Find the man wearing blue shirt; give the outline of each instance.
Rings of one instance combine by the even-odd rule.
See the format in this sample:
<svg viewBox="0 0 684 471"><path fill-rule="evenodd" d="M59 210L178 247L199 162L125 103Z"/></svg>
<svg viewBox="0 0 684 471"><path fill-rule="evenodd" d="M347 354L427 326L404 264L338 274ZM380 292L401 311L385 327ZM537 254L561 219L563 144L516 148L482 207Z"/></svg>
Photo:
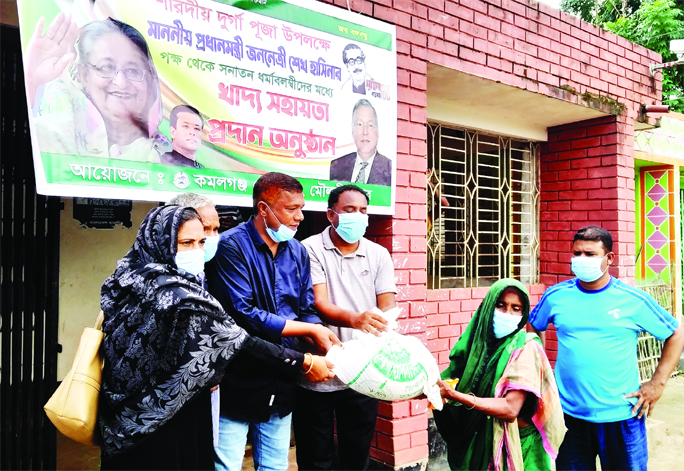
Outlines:
<svg viewBox="0 0 684 471"><path fill-rule="evenodd" d="M304 337L324 353L339 340L330 330L322 325L315 308L308 252L293 236L304 217L302 211L304 201L301 184L295 178L279 173L268 173L258 179L253 188L254 215L249 221L222 234L214 261L206 266L209 289L238 324L251 334L290 348L294 348L294 337ZM263 364L248 358L240 357L230 364L221 383L219 442L216 450L216 469L241 470L247 435L251 428L255 468L266 470L287 470L290 443L291 413L294 407L296 386L294 380L263 368Z"/></svg>
<svg viewBox="0 0 684 471"><path fill-rule="evenodd" d="M612 249L613 240L609 232L597 226L587 226L576 232L573 242L572 270L577 277L548 288L530 316L530 323L538 331L544 331L550 322L557 328L558 350L555 373L568 431L559 451L556 466L558 470L595 470L596 455L600 457L602 469L646 470L648 457L644 416L649 416L678 360L684 346L684 330L675 318L656 303L649 295L610 276L608 269L615 259ZM637 365L637 335L646 330L659 340L665 340L661 359L652 379L640 387Z"/></svg>

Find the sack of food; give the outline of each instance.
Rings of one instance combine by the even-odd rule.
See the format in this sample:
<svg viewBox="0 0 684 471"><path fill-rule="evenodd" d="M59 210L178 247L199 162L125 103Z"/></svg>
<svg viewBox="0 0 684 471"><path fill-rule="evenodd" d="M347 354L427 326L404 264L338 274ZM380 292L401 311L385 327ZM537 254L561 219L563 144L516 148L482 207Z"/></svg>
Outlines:
<svg viewBox="0 0 684 471"><path fill-rule="evenodd" d="M369 333L355 332L353 339L343 343L343 348L334 345L328 352L326 358L335 365L334 371L339 379L355 391L380 400L393 401L409 399L424 394L435 408L442 410L442 402L437 382L440 378L440 372L436 361L427 348L415 337L400 334L393 330L389 330L378 336ZM389 320L389 326L396 326L397 308L381 314Z"/></svg>

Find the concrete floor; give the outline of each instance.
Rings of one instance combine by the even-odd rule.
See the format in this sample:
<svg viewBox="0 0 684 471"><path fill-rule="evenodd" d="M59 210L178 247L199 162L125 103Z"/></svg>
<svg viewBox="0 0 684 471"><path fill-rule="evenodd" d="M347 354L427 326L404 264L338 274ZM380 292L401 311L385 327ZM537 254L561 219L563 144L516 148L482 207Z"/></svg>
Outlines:
<svg viewBox="0 0 684 471"><path fill-rule="evenodd" d="M57 471L98 471L100 468L100 451L99 447L86 446L72 440L57 432ZM248 446L242 469L245 471L250 471L254 469L250 446ZM296 471L298 468L296 464L295 448L291 447L289 455L289 464L288 471Z"/></svg>
<svg viewBox="0 0 684 471"><path fill-rule="evenodd" d="M675 469L682 469L682 451L684 447L684 387L684 375L680 375L669 380L662 397L656 406L651 419L647 420L647 428L649 447L649 470L655 471ZM65 437L58 432L57 443L57 470L80 470L96 471L100 469L99 448L82 445ZM448 471L448 466L445 461L433 460L429 464L430 471ZM253 471L253 461L251 457L251 449L248 447L242 469L246 471ZM294 446L290 451L288 471L297 471Z"/></svg>

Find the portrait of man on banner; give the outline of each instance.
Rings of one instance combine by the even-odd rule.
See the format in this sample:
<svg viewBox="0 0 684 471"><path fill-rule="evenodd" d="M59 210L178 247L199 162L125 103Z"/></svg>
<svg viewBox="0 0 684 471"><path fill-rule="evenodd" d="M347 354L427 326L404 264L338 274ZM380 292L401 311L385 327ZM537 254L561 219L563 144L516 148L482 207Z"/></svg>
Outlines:
<svg viewBox="0 0 684 471"><path fill-rule="evenodd" d="M368 73L366 67L366 56L362 49L357 44L351 43L344 48L342 53L343 57L343 61L349 74L349 78L342 84L341 90L357 94L366 95L366 81L373 79Z"/></svg>
<svg viewBox="0 0 684 471"><path fill-rule="evenodd" d="M200 148L202 141L201 137L204 124L204 120L197 109L188 105L178 105L171 110L169 121L173 150L162 155L161 158L161 163L165 165L198 168L203 168L205 167L196 161L196 152Z"/></svg>
<svg viewBox="0 0 684 471"><path fill-rule="evenodd" d="M375 109L369 100L361 99L355 105L352 112L352 134L358 151L347 154L332 161L330 167L330 180L390 186L392 175L392 161L378 152L377 147L379 135L378 117Z"/></svg>

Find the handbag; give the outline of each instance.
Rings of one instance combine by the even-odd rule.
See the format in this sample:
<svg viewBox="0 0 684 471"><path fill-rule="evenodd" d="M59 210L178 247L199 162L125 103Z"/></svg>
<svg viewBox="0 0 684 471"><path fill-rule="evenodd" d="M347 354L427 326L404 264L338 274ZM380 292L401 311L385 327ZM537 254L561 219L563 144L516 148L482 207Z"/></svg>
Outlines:
<svg viewBox="0 0 684 471"><path fill-rule="evenodd" d="M101 329L104 313L100 311L94 328L86 327L81 337L73 364L71 368L60 385L45 405L44 409L49 419L60 432L69 438L86 445L98 445L98 439L96 434L99 394L102 377L103 360L100 353L100 348L104 335Z"/></svg>

